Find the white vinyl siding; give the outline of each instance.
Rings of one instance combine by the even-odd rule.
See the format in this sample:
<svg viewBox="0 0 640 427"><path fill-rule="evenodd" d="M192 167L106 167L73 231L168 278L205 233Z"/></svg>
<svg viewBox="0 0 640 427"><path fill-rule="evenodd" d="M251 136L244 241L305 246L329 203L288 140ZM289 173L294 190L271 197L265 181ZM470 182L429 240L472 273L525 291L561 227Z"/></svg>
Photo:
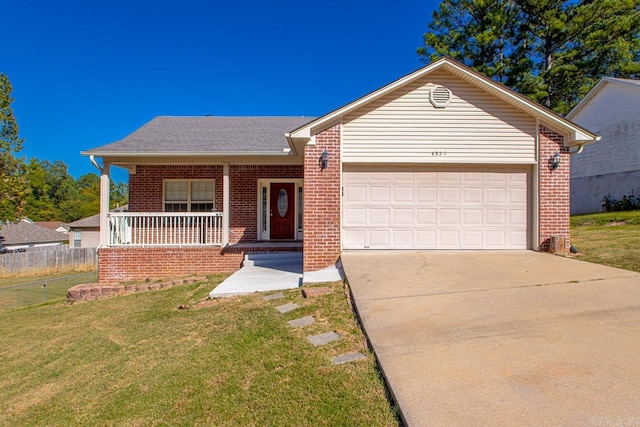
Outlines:
<svg viewBox="0 0 640 427"><path fill-rule="evenodd" d="M510 169L483 168L458 170L441 168L361 167L352 166L346 169L343 175L344 192L343 203L343 249L527 249L529 216L528 201L528 168Z"/></svg>
<svg viewBox="0 0 640 427"><path fill-rule="evenodd" d="M535 164L535 119L517 109L457 77L438 71L415 81L347 115L343 123L343 163L428 163ZM429 93L436 85L446 86L452 92L451 103L445 108L436 108L429 102Z"/></svg>
<svg viewBox="0 0 640 427"><path fill-rule="evenodd" d="M606 83L594 97L570 119L576 123L596 133L601 136L601 140L584 146L584 152L571 158L571 178L581 178L623 172L640 171L640 85L637 89L631 88L626 85L614 83ZM632 188L624 188L623 191L629 192Z"/></svg>

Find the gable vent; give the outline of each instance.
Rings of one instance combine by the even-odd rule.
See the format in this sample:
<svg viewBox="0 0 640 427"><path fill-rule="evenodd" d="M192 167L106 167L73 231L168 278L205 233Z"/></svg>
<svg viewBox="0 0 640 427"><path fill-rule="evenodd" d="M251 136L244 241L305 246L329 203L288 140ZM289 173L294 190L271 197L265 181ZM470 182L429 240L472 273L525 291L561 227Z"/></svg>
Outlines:
<svg viewBox="0 0 640 427"><path fill-rule="evenodd" d="M429 91L429 100L435 108L444 108L450 104L451 98L451 91L445 87L437 85L433 89Z"/></svg>

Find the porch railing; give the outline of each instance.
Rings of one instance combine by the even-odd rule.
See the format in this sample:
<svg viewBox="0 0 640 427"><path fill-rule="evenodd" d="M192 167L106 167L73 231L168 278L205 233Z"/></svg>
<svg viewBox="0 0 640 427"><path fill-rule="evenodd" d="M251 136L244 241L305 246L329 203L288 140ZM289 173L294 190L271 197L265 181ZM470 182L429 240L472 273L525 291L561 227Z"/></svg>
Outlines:
<svg viewBox="0 0 640 427"><path fill-rule="evenodd" d="M155 213L121 212L108 214L108 246L222 246L222 213L193 213L189 212L181 213L174 212L170 213L159 212Z"/></svg>

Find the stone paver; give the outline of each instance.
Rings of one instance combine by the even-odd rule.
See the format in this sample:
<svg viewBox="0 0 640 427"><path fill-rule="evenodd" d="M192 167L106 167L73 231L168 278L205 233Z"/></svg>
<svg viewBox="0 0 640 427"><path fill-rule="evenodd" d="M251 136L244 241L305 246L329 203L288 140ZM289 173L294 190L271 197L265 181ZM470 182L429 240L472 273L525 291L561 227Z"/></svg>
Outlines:
<svg viewBox="0 0 640 427"><path fill-rule="evenodd" d="M275 308L281 313L286 313L294 310L300 307L299 306L299 305L292 303L288 303L277 307Z"/></svg>
<svg viewBox="0 0 640 427"><path fill-rule="evenodd" d="M340 337L338 334L332 331L333 332L324 333L316 335L308 336L307 338L315 347L327 344L334 341L339 339Z"/></svg>
<svg viewBox="0 0 640 427"><path fill-rule="evenodd" d="M263 297L263 300L268 301L274 300L277 299L281 299L285 297L284 294L280 293L277 293L273 294L267 295Z"/></svg>
<svg viewBox="0 0 640 427"><path fill-rule="evenodd" d="M292 320L287 323L291 326L299 328L308 326L315 322L313 316L307 316L301 318Z"/></svg>
<svg viewBox="0 0 640 427"><path fill-rule="evenodd" d="M323 295L329 294L333 292L333 289L332 289L328 287L310 287L308 288L302 288L302 294L304 298L310 298Z"/></svg>
<svg viewBox="0 0 640 427"><path fill-rule="evenodd" d="M332 363L333 365L337 365L356 361L364 359L366 359L366 357L363 353L357 352L356 353L352 353L344 354L337 356L332 359Z"/></svg>

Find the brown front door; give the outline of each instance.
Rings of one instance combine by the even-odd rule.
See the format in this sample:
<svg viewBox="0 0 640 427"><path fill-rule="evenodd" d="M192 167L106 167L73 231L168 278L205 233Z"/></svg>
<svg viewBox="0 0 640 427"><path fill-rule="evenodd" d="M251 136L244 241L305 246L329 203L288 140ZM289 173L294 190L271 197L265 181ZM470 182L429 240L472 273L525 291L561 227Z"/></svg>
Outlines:
<svg viewBox="0 0 640 427"><path fill-rule="evenodd" d="M270 189L271 196L270 199L270 237L272 240L285 239L295 239L295 183L272 183Z"/></svg>

